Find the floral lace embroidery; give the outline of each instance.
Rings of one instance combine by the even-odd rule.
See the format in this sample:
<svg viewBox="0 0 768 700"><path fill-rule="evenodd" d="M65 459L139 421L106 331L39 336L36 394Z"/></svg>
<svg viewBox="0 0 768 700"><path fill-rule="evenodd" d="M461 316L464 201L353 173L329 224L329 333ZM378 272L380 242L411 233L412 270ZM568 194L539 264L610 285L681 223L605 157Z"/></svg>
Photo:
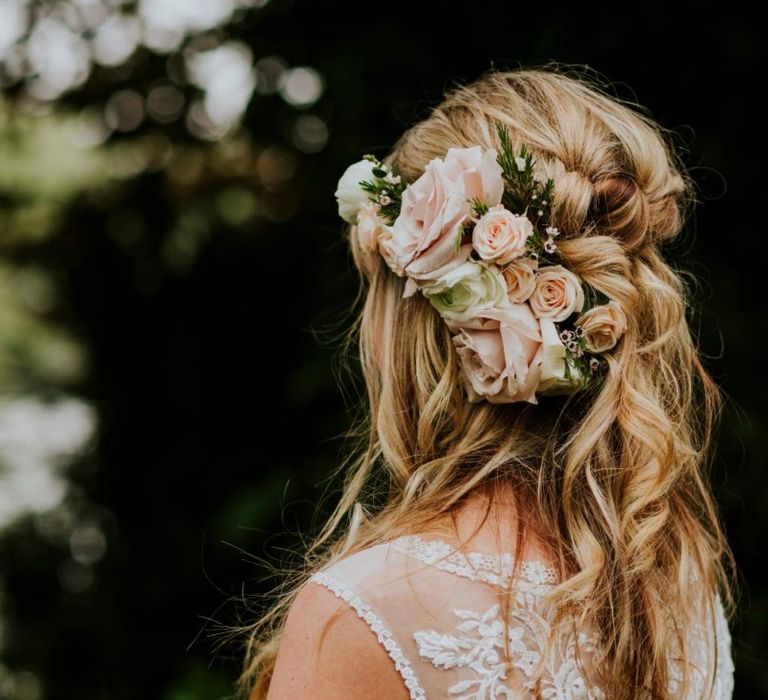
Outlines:
<svg viewBox="0 0 768 700"><path fill-rule="evenodd" d="M453 629L420 629L412 632L419 656L439 669L462 669L462 676L445 691L452 700L528 700L534 696L550 700L605 700L604 690L594 683L600 676L600 670L592 667L590 656L596 649L596 640L583 632L575 633L567 626L559 631L549 656L542 658L552 631L543 606L542 596L557 580L556 571L537 561L522 563L513 585L515 604L509 614L506 640L499 604L483 610L452 609L456 624ZM389 542L394 550L436 568L471 580L503 585L509 584L514 561L510 554L495 555L472 552L464 554L446 542L407 535ZM717 658L707 657L712 643L707 629L699 623L692 631L694 663L691 688L686 700L698 700L708 694L710 677L704 672L715 663L714 700L731 700L734 684L734 668L731 652L731 636L722 606L718 599L716 624ZM427 696L403 650L375 612L349 589L321 571L311 577L348 603L376 634L404 681L411 700L426 700ZM682 675L679 662L671 659L669 689L671 696L679 697ZM533 678L539 666L543 672L537 689L533 685ZM515 670L521 674L514 684L508 674Z"/></svg>
<svg viewBox="0 0 768 700"><path fill-rule="evenodd" d="M444 571L450 572L477 581L482 581L504 587L509 586L515 559L508 553L495 555L476 552L463 553L446 542L438 540L426 540L417 535L406 535L395 540L391 543L394 550ZM519 568L519 578L515 581L518 587L535 593L542 592L557 582L557 574L555 570L536 560L522 562Z"/></svg>
<svg viewBox="0 0 768 700"><path fill-rule="evenodd" d="M338 597L346 601L359 617L364 620L376 635L378 639L394 663L397 670L400 674L409 692L410 700L426 700L426 695L418 679L405 655L391 633L385 626L377 614L356 595L322 572L317 572L309 578L314 581L326 587Z"/></svg>
<svg viewBox="0 0 768 700"><path fill-rule="evenodd" d="M483 612L459 609L452 611L459 621L453 634L446 634L433 630L419 630L413 634L421 657L429 660L438 668L466 667L475 673L472 678L460 680L448 689L448 694L460 700L512 699L516 697L513 689L503 682L507 679L507 666L502 655L504 647L504 628L500 615L500 604L495 604ZM562 646L558 646L560 656L545 660L541 697L547 700L601 700L605 697L601 687L590 686L584 677L576 660L577 646L581 654L591 654L595 649L595 641L582 632L577 639L567 639ZM508 630L508 640L512 666L522 672L524 679L523 688L532 693L534 689L531 679L541 660L541 652L545 643L541 636L549 633L549 624L534 611L520 608L512 613Z"/></svg>
<svg viewBox="0 0 768 700"><path fill-rule="evenodd" d="M504 648L503 625L497 604L482 612L459 609L453 611L458 623L454 632L448 634L434 630L420 630L413 633L420 655L438 668L466 667L476 674L452 685L448 690L449 695L460 700L478 700L516 697L506 683L507 668L500 653ZM508 627L508 643L512 667L520 670L525 678L531 678L541 660L541 654L551 630L548 622L538 609L541 595L558 580L556 571L538 561L527 561L520 566L520 576L515 582L517 608L512 611ZM504 586L509 584L514 561L510 553L495 555L475 552L463 553L442 540L426 540L416 535L406 535L391 542L394 550L441 570L473 580ZM569 633L561 633L551 658L545 660L541 692L544 700L603 700L605 692L597 685L589 686L578 661L596 650L596 640L581 631L576 639ZM730 631L719 599L716 623L717 657L713 699L724 700L732 698L734 684L734 665L732 660ZM699 624L694 628L694 653L700 657L693 673L689 700L697 700L706 694L708 678L703 670L715 660L706 658L711 643L704 627ZM671 660L670 665L669 693L676 698L680 690L682 671L678 661ZM529 681L523 681L525 690L533 691Z"/></svg>
<svg viewBox="0 0 768 700"><path fill-rule="evenodd" d="M718 597L715 610L716 638L717 636L715 673L712 697L718 700L732 697L734 686L734 675L735 669L731 652L732 638L720 598ZM694 699L707 696L710 678L705 671L715 660L707 655L710 645L707 630L702 623L697 623L691 632L694 640L692 647L695 657L692 670L691 687L688 697ZM670 694L676 696L681 690L683 672L679 660L673 659L670 664L670 680L668 686Z"/></svg>

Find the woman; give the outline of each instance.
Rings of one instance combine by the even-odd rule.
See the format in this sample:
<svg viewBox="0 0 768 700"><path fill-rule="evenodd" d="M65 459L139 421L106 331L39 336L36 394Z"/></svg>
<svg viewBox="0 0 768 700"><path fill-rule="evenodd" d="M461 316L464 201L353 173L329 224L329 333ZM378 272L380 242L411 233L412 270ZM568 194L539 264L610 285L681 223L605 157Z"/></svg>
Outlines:
<svg viewBox="0 0 768 700"><path fill-rule="evenodd" d="M295 579L291 592L252 630L242 687L253 699L436 698L730 698L734 680L727 618L733 613L732 558L705 475L723 396L701 363L686 318L688 288L662 257L660 245L678 235L692 197L691 184L666 134L646 116L618 101L585 76L550 68L487 73L471 84L454 88L428 117L408 130L381 163L370 155L347 170L336 193L363 283L364 303L358 325L360 357L368 391L367 442L347 476L340 504L308 555L309 571Z"/></svg>

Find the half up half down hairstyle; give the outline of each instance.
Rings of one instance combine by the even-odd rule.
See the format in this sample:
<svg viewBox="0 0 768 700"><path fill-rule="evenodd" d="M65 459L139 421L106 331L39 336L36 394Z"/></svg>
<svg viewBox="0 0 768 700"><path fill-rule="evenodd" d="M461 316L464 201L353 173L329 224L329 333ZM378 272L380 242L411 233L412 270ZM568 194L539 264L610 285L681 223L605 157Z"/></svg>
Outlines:
<svg viewBox="0 0 768 700"><path fill-rule="evenodd" d="M714 434L725 398L702 363L686 315L691 294L685 279L662 258L661 245L677 236L695 199L692 185L668 135L645 114L613 97L593 79L557 67L488 72L473 82L453 88L425 118L406 131L384 159L412 183L432 158L443 158L450 147L499 148L496 122L505 123L514 142L527 144L541 172L555 181L552 224L560 229L558 252L577 276L621 305L628 320L622 341L605 356L608 371L600 387L564 397L544 397L538 405L467 402L448 328L421 294L403 299L404 280L391 272L380 256L367 253L357 243L354 226L347 227L352 254L361 275L361 311L350 334L350 350L357 350L368 394L357 431L360 448L344 466L344 487L336 510L307 553L306 571L294 572L281 599L248 633L248 658L241 682L258 697L264 697L285 614L295 594L312 570L352 552L418 530L454 510L472 493L510 491L517 506L517 549L532 532L554 551L563 582L554 592L562 617L598 629L604 655L606 697L670 699L669 689L669 658L689 659L687 631L702 615L714 627L712 596L719 592L730 617L734 604L731 577L733 563L708 481Z"/></svg>

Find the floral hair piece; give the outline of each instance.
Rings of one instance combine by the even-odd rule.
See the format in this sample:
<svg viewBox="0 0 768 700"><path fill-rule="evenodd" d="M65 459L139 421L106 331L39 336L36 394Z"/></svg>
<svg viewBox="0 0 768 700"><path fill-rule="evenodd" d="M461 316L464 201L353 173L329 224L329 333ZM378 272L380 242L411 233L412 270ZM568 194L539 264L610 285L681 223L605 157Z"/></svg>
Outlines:
<svg viewBox="0 0 768 700"><path fill-rule="evenodd" d="M556 240L560 232L550 224L554 185L552 178L544 181L534 171L534 157L523 144L517 154L505 125L497 125L502 150L473 148L451 148L443 159L433 158L421 176L409 185L395 169L368 155L345 170L335 193L341 218L354 226L360 247L369 254L380 254L393 273L406 279L404 298L420 292L438 311L453 334L452 341L459 358L466 392L470 401L538 403L537 394L574 394L603 372L602 354L614 347L626 329L626 317L620 305L583 281L561 261Z"/></svg>

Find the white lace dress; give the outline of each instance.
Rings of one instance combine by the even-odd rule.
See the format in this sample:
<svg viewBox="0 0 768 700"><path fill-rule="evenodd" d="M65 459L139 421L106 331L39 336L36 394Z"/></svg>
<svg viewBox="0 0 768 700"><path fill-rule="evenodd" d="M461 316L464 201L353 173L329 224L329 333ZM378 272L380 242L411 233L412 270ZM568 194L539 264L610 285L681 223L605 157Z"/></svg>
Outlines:
<svg viewBox="0 0 768 700"><path fill-rule="evenodd" d="M514 564L511 554L462 553L444 541L409 535L359 551L312 574L311 581L324 586L346 602L373 631L402 678L411 700L446 698L457 700L532 699L536 696L529 681L541 661L545 670L538 695L548 700L596 700L606 697L588 668L595 640L585 633L562 635L553 649L542 659L551 629L541 603L543 595L557 580L555 571L536 561L523 562L513 585L514 595L511 607L506 613L508 622L506 641L498 586L507 584ZM731 637L720 601L718 597L716 641L702 628L693 631L698 641L694 688L685 700L705 698L710 669L715 669L714 700L724 700L732 697L734 668L731 656ZM671 662L670 689L675 694L679 669Z"/></svg>

